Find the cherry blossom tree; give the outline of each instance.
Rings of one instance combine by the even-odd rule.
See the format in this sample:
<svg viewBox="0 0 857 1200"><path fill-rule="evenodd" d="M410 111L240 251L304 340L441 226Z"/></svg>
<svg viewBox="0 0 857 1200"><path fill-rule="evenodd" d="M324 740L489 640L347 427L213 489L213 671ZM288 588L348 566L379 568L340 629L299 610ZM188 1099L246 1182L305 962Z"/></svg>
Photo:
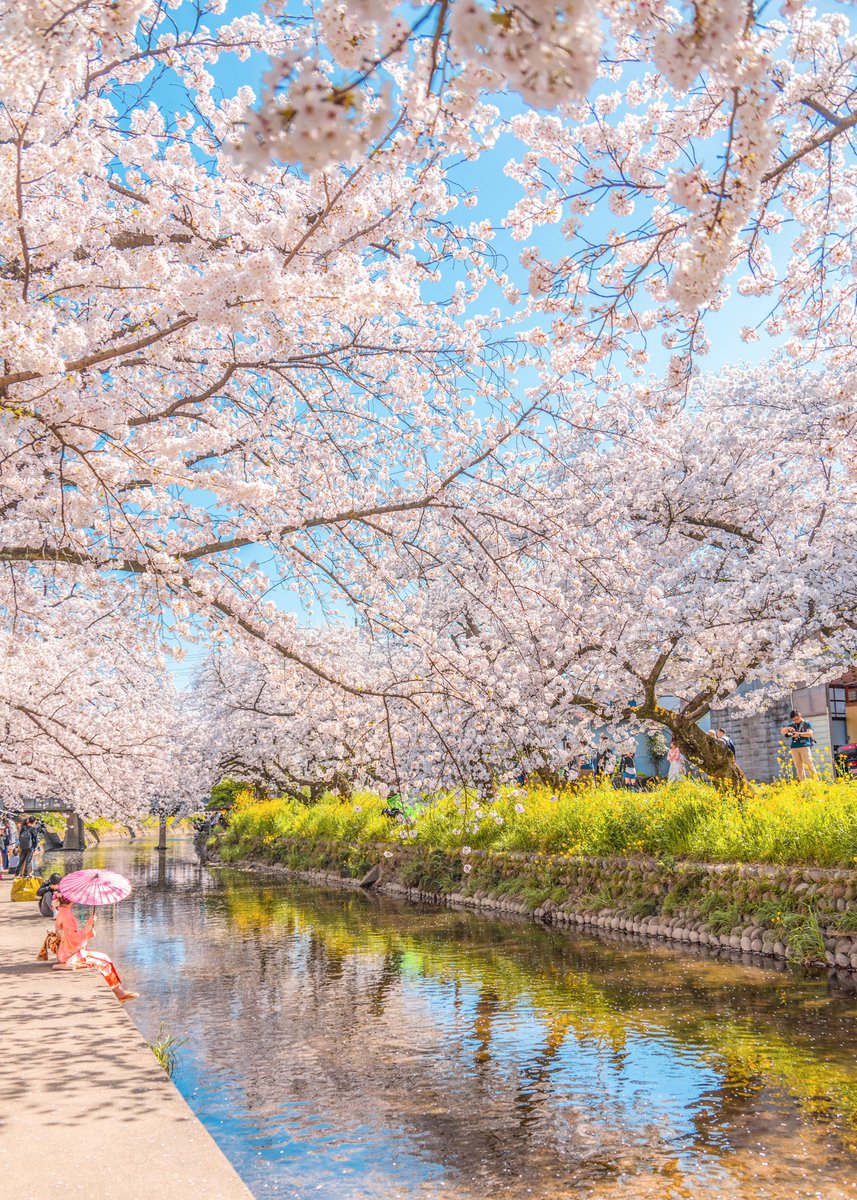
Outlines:
<svg viewBox="0 0 857 1200"><path fill-rule="evenodd" d="M854 437L853 376L846 381L766 368L754 371L735 369L699 387L688 410L671 418L641 402L639 390L629 389L593 415L593 446L587 451L577 446L567 479L556 487L544 519L551 521L543 555L534 555L539 576L528 601L541 669L549 671L548 699L567 713L579 710L602 722L649 721L668 729L683 751L711 775L742 783L733 760L699 729L698 722L749 681L792 687L798 680L822 677L836 663L855 656L857 607L850 529L854 514L853 480L844 466ZM668 695L679 698L677 712L660 703Z"/></svg>
<svg viewBox="0 0 857 1200"><path fill-rule="evenodd" d="M148 815L156 798L168 800L173 811L194 809L211 784L211 772L200 752L204 744L179 699L156 643L143 641L146 627L128 609L129 596L113 601L87 599L70 592L31 590L18 584L13 611L4 608L0 644L0 757L3 768L3 801L8 807L27 799L62 800L83 817L103 816L120 820Z"/></svg>
<svg viewBox="0 0 857 1200"><path fill-rule="evenodd" d="M67 757L43 773L78 788L96 752L132 762L136 736L160 748L173 711L159 643L208 638L216 649L202 694L227 717L231 741L195 726L182 741L299 787L374 776L388 786L490 785L523 761L555 771L602 726L663 725L710 773L740 779L698 731L697 720L745 680L783 680L853 651L853 559L846 520L853 446L853 41L845 18L788 4L777 19L744 4L577 3L492 9L464 0L418 6L326 4L290 17L277 2L231 20L222 0L10 4L0 12L0 598L10 659L7 760L21 765L21 787L37 786L30 739ZM478 199L459 184L451 164L487 155L504 128L526 146L507 170L525 189L505 225L522 242L530 295L522 303L498 254L492 219L460 220ZM724 309L738 272L737 294L767 336L784 336L784 357L755 375L697 376L707 311ZM262 93L219 90L225 61L271 60ZM504 85L547 112L501 116L484 98ZM657 336L672 355L665 380L646 373ZM41 672L34 717L24 712L28 662ZM534 241L533 229L558 223L564 243ZM119 699L136 690L153 723ZM61 662L80 668L81 686L72 691ZM98 712L97 750L86 750L91 715ZM682 700L678 714L659 704L666 688Z"/></svg>
<svg viewBox="0 0 857 1200"><path fill-rule="evenodd" d="M826 13L787 3L781 21L751 4L695 4L691 22L670 29L680 10L646 5L648 26L618 37L614 53L601 63L598 86L589 97L549 114L530 112L512 118L511 127L528 151L506 168L525 193L507 217L512 236L527 243L521 259L529 270L532 308L550 316L554 345L566 365L613 364L642 376L660 345L672 352L664 382L673 396L686 392L699 361L711 347L710 314L733 313L735 333L746 342L774 337L797 366L822 359L830 370L853 361L855 286L851 251L857 210L854 87L857 41L842 10ZM552 256L530 240L534 226L559 224L565 247Z"/></svg>
<svg viewBox="0 0 857 1200"><path fill-rule="evenodd" d="M550 779L604 733L618 747L643 730L666 729L689 759L715 779L744 788L740 766L698 723L748 682L784 689L820 676L857 651L857 606L852 539L855 500L843 453L855 437L855 416L845 380L735 369L698 387L686 412L667 418L640 387L616 392L607 403L577 403L577 427L556 425L547 459L506 470L507 496L514 493L520 520L495 520L496 495L484 496L478 539L491 555L469 560L466 540L441 564L418 563L401 588L396 619L407 624L404 640L380 652L355 630L348 631L348 669L337 668L349 692L300 685L290 676L282 690L252 670L240 689L219 679L245 721L245 734L268 730L267 719L285 718L280 732L297 756L322 756L313 739L321 728L330 754L357 730L366 752L349 760L364 780L367 761L397 790L476 785L486 793L524 768ZM390 586L384 603L392 613L396 587ZM257 744L259 761L274 754ZM217 727L235 737L218 715Z"/></svg>
<svg viewBox="0 0 857 1200"><path fill-rule="evenodd" d="M369 602L388 549L396 554L395 518L415 514L406 535L419 539L419 513L430 506L461 510L450 496L457 482L493 469L500 449L538 410L538 401L509 414L505 379L512 350L490 344L491 317L465 316L480 289L485 243L447 218L459 201L444 179L441 146L415 168L405 135L391 139L371 161L314 175L273 167L251 181L227 154L229 134L247 98L218 101L210 71L225 52L271 51L283 39L276 28L255 16L174 37L162 31L170 11L162 4L139 4L133 37L102 4L82 4L62 15L58 6L13 6L4 12L3 48L13 66L3 79L0 265L4 356L0 373L0 557L8 587L34 570L96 593L131 580L153 616L165 604L178 622L209 618L277 642L280 653L301 659L296 627L270 595L278 589L309 601L347 561ZM163 71L182 85L187 111L166 116L153 97ZM465 269L442 304L436 288L442 263L454 260ZM456 154L471 134L453 129Z"/></svg>
<svg viewBox="0 0 857 1200"><path fill-rule="evenodd" d="M647 0L524 0L502 5L473 0L437 0L412 6L385 0L351 0L314 6L315 23L302 44L275 61L261 106L250 111L242 148L249 162L272 156L314 167L372 146L380 110L420 124L431 139L440 113L462 117L490 93L518 93L523 109L507 125L527 150L506 167L525 193L507 215L508 230L522 243L532 311L546 315L565 371L646 371L661 342L672 352L664 382L669 391L687 391L697 358L710 348L705 315L722 310L736 291L742 313L734 322L746 341L776 336L801 364L827 354L834 364L849 361L854 345L853 235L855 220L855 38L841 5L825 12L788 0L777 10L745 0L703 0L676 4ZM300 40L287 4L268 5L291 36ZM534 227L555 225L562 235L535 240Z"/></svg>
<svg viewBox="0 0 857 1200"><path fill-rule="evenodd" d="M360 695L277 656L259 645L253 652L245 646L212 655L202 669L192 695L200 726L208 731L207 757L224 776L246 780L265 793L314 800L327 790L346 796L350 795L356 783L382 780L387 774L391 731L386 727L380 698ZM356 679L355 664L366 659L369 641L348 627L308 634L308 640L324 641L314 648L313 660L325 663L332 679L337 671L342 679ZM359 672L365 682L369 673Z"/></svg>
<svg viewBox="0 0 857 1200"><path fill-rule="evenodd" d="M254 15L207 28L223 5L201 3L178 34L163 3L116 8L93 2L73 6L12 4L0 14L4 67L0 95L0 284L3 290L0 382L0 604L15 615L22 592L43 592L121 611L142 644L168 620L173 638L257 639L326 682L344 685L309 649L300 622L284 604L357 607L374 633L396 635L396 611L381 604L390 580L404 578L416 552L437 561L471 520L472 489L497 487L506 446L533 426L548 403L542 394L523 404L510 398L507 376L519 351L494 338L492 316L471 311L493 269L482 229L452 222L461 194L444 179L444 156L472 153L491 114L470 110L466 122L440 118L431 151L415 162L413 129L399 122L368 161L306 175L270 164L251 179L231 154L234 131L249 95L221 98L212 74L224 54L279 53L285 40L278 26ZM33 627L37 647L63 647L61 658L112 661L110 643L80 642L81 616L71 600L57 601L53 632ZM9 615L22 673L28 660L21 618ZM166 87L178 86L184 107L176 111L160 101ZM53 719L55 696L49 688L36 716ZM24 747L32 731L18 723L11 742ZM78 739L67 740L70 759L80 758Z"/></svg>

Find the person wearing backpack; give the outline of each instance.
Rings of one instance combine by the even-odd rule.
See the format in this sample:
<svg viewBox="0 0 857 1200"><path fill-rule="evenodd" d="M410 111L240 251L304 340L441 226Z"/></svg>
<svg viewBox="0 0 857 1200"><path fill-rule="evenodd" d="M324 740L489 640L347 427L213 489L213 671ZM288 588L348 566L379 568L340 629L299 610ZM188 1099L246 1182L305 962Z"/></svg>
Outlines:
<svg viewBox="0 0 857 1200"><path fill-rule="evenodd" d="M723 728L718 728L715 735L716 739L726 748L728 752L734 756L736 752L735 743Z"/></svg>
<svg viewBox="0 0 857 1200"><path fill-rule="evenodd" d="M35 848L31 817L26 817L22 820L19 830L19 861L15 877L26 877L31 873L32 863Z"/></svg>
<svg viewBox="0 0 857 1200"><path fill-rule="evenodd" d="M811 747L815 742L813 727L797 710L792 710L790 714L790 723L781 730L783 736L789 739L791 756L796 779L801 782L811 777L818 778L818 773L813 760Z"/></svg>

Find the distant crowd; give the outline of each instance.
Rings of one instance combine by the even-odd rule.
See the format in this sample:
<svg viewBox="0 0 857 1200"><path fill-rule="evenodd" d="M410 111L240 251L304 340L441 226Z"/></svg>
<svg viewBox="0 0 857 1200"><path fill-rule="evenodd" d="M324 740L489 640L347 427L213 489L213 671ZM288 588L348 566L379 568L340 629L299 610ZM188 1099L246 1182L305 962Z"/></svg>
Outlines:
<svg viewBox="0 0 857 1200"><path fill-rule="evenodd" d="M31 815L22 817L17 821L10 814L0 814L0 878L7 872L16 877L29 877L34 874L37 855L46 833L46 827L42 821Z"/></svg>

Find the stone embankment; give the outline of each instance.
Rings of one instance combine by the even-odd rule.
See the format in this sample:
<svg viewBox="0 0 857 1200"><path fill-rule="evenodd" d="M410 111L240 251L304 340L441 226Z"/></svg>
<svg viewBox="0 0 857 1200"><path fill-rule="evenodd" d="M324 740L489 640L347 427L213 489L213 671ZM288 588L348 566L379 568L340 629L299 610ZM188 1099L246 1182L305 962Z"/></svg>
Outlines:
<svg viewBox="0 0 857 1200"><path fill-rule="evenodd" d="M273 865L313 883L357 886L368 871L373 888L420 902L456 904L502 914L514 914L552 925L627 934L768 959L828 966L843 972L857 971L857 870L729 864L703 864L636 858L582 858L505 852L429 850L420 846L361 846L282 839L256 864L269 870Z"/></svg>

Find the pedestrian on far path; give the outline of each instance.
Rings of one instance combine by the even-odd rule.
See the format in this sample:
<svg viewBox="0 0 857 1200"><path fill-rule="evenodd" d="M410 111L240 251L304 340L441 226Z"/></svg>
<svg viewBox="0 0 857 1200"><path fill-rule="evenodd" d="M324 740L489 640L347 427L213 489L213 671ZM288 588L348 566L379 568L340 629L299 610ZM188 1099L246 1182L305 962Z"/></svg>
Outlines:
<svg viewBox="0 0 857 1200"><path fill-rule="evenodd" d="M10 847L14 844L15 838L14 824L10 818L5 816L0 816L0 861L2 861L2 871L9 870L9 865Z"/></svg>
<svg viewBox="0 0 857 1200"><path fill-rule="evenodd" d="M790 723L781 730L783 736L789 740L791 756L796 779L800 781L810 778L818 778L818 773L812 755L812 746L815 741L813 727L797 710L792 710L790 714Z"/></svg>
<svg viewBox="0 0 857 1200"><path fill-rule="evenodd" d="M683 756L678 746L674 741L671 745L667 754L668 768L668 782L676 782L681 780L685 773L685 766Z"/></svg>
<svg viewBox="0 0 857 1200"><path fill-rule="evenodd" d="M718 728L716 731L716 739L734 756L736 752L734 742L728 735L724 729Z"/></svg>
<svg viewBox="0 0 857 1200"><path fill-rule="evenodd" d="M32 817L26 817L22 820L19 830L19 861L16 873L17 877L26 877L31 874L33 857L35 851L36 839L34 835Z"/></svg>

